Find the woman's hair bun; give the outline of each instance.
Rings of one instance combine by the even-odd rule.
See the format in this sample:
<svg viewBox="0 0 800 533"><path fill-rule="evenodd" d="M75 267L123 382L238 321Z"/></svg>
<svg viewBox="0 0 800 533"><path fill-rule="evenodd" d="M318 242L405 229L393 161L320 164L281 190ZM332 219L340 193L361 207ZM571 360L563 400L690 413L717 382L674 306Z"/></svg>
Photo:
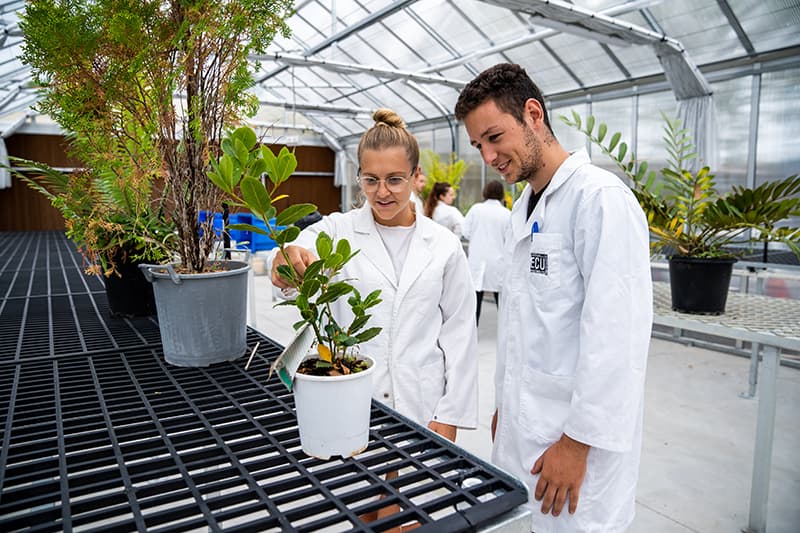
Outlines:
<svg viewBox="0 0 800 533"><path fill-rule="evenodd" d="M380 108L373 115L373 119L377 125L384 124L391 127L400 128L405 128L405 124L398 114L393 110L385 108Z"/></svg>

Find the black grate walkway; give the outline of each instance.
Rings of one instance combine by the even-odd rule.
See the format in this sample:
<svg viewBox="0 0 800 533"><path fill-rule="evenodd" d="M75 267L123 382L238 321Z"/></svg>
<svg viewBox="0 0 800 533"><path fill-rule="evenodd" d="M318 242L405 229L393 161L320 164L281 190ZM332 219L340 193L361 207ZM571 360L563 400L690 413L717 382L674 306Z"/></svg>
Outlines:
<svg viewBox="0 0 800 533"><path fill-rule="evenodd" d="M0 234L0 249L15 248L0 264L0 436L0 531L148 531L193 529L267 531L383 531L413 520L423 525L418 531L473 531L527 501L525 489L519 482L373 402L369 448L355 459L321 461L307 456L300 449L292 396L275 377L267 384L268 363L280 352L280 346L253 330L248 333L248 345L262 344L248 371L244 359L203 369L174 367L164 362L155 321L109 319L101 283L81 273L81 260L61 234ZM403 511L367 525L358 516L395 502ZM397 479L386 481L387 472L399 471ZM54 292L54 278L64 282Z"/></svg>

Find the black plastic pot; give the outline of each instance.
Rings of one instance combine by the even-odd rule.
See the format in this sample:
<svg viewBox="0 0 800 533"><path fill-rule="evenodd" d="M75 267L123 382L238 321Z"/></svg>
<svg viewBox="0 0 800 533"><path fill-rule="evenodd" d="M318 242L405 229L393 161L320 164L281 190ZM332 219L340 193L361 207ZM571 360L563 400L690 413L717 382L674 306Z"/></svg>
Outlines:
<svg viewBox="0 0 800 533"><path fill-rule="evenodd" d="M118 260L116 266L120 276L113 274L109 277L104 277L106 293L109 304L111 316L121 318L127 318L141 316L149 316L157 314L152 284L147 281L137 263Z"/></svg>
<svg viewBox="0 0 800 533"><path fill-rule="evenodd" d="M733 258L719 258L711 259L680 256L669 257L670 286L673 310L686 313L716 315L724 313L729 288L733 265L737 260Z"/></svg>

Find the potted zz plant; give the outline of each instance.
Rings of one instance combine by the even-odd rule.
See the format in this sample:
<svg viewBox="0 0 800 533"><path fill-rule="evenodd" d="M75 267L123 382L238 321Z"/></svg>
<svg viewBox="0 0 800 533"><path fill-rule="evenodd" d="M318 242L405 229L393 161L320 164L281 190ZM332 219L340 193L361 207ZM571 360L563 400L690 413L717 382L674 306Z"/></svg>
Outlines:
<svg viewBox="0 0 800 533"><path fill-rule="evenodd" d="M276 270L292 288L294 295L279 305L297 306L301 319L293 325L298 332L293 345L300 346L302 362L290 373L280 372L282 378L294 393L302 449L309 455L326 459L333 455L348 457L363 451L368 444L371 398L371 377L375 362L371 357L359 354L358 345L375 337L382 328L366 328L371 315L366 312L380 303L380 289L363 297L348 280L340 279L341 270L357 252L345 238L335 242L323 231L316 238L316 252L319 259L310 264L301 277L289 262ZM285 200L286 196L277 194L278 187L290 177L296 167L295 155L284 147L276 157L268 146L259 145L255 133L248 127L239 127L222 141L222 157L212 161L213 169L208 176L227 196L230 204L248 209L265 224L266 229L248 224L231 224L230 229L254 232L268 236L276 242L279 253L286 257L286 247L300 235L300 229L292 224L317 210L314 204L291 204L278 213L275 204ZM333 314L331 305L345 296L353 316L345 326ZM269 179L267 187L260 177L266 173ZM308 347L316 348L306 353Z"/></svg>
<svg viewBox="0 0 800 533"><path fill-rule="evenodd" d="M670 119L664 115L664 138L668 155L666 168L661 169L661 180L657 180L655 171L649 170L646 162L636 160L619 132L607 137L607 126L590 115L585 122L574 111L572 118L560 117L564 122L582 133L605 154L613 160L630 180L629 184L646 214L652 239L651 246L652 252L668 254L673 311L702 314L720 314L724 312L733 264L737 259L735 245L782 242L800 258L800 228L785 223L789 217L800 216L800 176L793 175L781 180L765 182L754 188L734 186L728 194L719 193L709 167L705 166L694 172L687 169L687 162L696 157L691 136L686 129L682 129L680 119Z"/></svg>
<svg viewBox="0 0 800 533"><path fill-rule="evenodd" d="M168 363L184 366L204 366L241 357L246 350L247 262L214 260L211 256L218 239L213 228L213 213L221 209L222 192L208 179L209 160L218 156L225 125L256 112L259 100L252 92L251 54L262 53L278 33L288 36L289 30L284 21L292 11L292 0L226 0L162 1L76 0L65 2L30 0L19 22L25 36L23 60L30 65L43 89L38 109L54 118L65 130L87 140L100 140L106 165L130 168L155 180L166 193L165 210L175 231L168 258L159 265L144 266L144 274L153 284L164 356Z"/></svg>

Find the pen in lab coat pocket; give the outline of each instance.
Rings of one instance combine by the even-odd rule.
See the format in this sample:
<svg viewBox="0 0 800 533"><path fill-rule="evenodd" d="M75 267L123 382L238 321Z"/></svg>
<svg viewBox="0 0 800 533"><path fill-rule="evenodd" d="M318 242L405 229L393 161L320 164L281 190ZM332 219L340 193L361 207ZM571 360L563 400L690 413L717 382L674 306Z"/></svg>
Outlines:
<svg viewBox="0 0 800 533"><path fill-rule="evenodd" d="M537 221L534 221L532 227L531 232L530 241L533 242L533 236L534 234L539 232L539 226Z"/></svg>

